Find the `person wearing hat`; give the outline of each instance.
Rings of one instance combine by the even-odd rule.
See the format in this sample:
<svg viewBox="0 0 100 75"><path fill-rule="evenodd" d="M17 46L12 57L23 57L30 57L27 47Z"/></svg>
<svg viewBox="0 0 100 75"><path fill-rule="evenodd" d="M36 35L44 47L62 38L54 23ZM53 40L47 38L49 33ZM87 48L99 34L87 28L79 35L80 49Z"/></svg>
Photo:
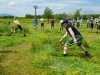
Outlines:
<svg viewBox="0 0 100 75"><path fill-rule="evenodd" d="M94 25L94 20L92 16L89 21L89 33L92 33Z"/></svg>
<svg viewBox="0 0 100 75"><path fill-rule="evenodd" d="M84 51L87 56L90 55L82 44L83 37L82 36L78 30L69 23L68 24L68 20L64 20L62 23L64 28L66 28L66 32L62 37L59 42L61 43L63 40L64 39L66 38L68 34L72 37L71 38L70 37L66 43L65 42L63 54L65 57L67 54L67 48L69 44L77 43L78 46Z"/></svg>

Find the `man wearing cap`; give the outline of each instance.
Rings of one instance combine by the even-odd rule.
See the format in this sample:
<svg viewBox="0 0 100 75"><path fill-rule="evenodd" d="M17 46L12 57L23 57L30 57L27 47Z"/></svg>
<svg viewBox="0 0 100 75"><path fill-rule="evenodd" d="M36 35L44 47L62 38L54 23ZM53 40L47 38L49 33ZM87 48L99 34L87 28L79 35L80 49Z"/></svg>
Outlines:
<svg viewBox="0 0 100 75"><path fill-rule="evenodd" d="M94 25L94 20L92 16L89 21L89 33L92 33Z"/></svg>
<svg viewBox="0 0 100 75"><path fill-rule="evenodd" d="M67 48L69 44L72 44L72 43L77 43L77 44L85 53L87 56L90 55L82 44L82 39L84 38L82 36L78 30L69 23L68 23L68 20L64 20L62 23L64 28L66 28L66 32L63 37L61 38L59 42L61 43L65 37L66 38L68 34L72 37L68 39L68 41L65 43L65 45L64 45L64 51L63 51L63 55L66 56L67 53ZM77 43L78 42L78 43Z"/></svg>

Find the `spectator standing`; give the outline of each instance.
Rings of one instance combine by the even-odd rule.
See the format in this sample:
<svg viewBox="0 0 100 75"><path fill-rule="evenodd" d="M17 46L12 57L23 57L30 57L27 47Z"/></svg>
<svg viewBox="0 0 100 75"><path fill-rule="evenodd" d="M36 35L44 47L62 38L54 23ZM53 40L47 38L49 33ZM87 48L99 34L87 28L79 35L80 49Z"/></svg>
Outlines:
<svg viewBox="0 0 100 75"><path fill-rule="evenodd" d="M42 18L40 19L41 25L41 31L43 29L44 31L44 18Z"/></svg>
<svg viewBox="0 0 100 75"><path fill-rule="evenodd" d="M34 29L35 30L37 30L38 20L37 22L36 16L33 21Z"/></svg>
<svg viewBox="0 0 100 75"><path fill-rule="evenodd" d="M51 29L54 29L54 19L52 19L51 22Z"/></svg>

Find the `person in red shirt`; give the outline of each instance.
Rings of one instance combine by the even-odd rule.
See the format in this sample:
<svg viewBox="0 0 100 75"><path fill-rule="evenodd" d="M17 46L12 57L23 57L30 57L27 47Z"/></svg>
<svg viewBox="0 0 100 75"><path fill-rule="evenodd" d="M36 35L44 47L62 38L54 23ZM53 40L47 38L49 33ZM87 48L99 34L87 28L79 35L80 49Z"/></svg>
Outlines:
<svg viewBox="0 0 100 75"><path fill-rule="evenodd" d="M54 19L52 19L51 22L51 29L54 29Z"/></svg>

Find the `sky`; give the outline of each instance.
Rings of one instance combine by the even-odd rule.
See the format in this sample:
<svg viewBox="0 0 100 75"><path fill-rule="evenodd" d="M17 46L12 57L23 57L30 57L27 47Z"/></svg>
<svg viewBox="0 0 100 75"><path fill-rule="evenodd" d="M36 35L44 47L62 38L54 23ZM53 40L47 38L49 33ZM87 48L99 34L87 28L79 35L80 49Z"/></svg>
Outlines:
<svg viewBox="0 0 100 75"><path fill-rule="evenodd" d="M80 9L81 7L82 11L81 9L81 14L100 14L100 0L0 0L0 14L7 13L7 14L11 14L15 16L21 17L25 17L26 13L27 14L35 15L35 11L34 6L37 6L38 8L36 11L37 15L41 15L43 14L46 7L49 7L53 12L53 14L57 14L61 13L66 12L66 14L71 14L69 13L73 14L74 13L76 9Z"/></svg>

